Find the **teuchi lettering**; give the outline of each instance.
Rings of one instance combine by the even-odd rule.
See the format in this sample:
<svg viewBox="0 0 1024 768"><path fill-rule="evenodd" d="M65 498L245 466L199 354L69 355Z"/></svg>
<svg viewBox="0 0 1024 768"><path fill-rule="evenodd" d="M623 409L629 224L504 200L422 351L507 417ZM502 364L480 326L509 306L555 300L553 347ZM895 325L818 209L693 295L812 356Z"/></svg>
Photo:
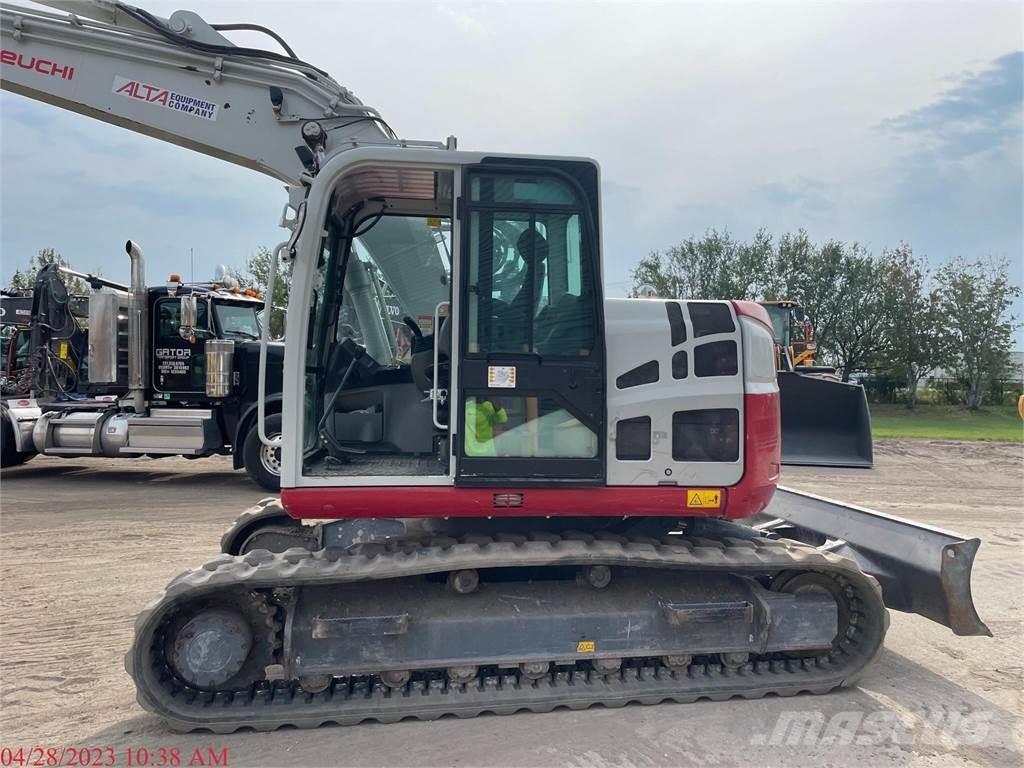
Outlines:
<svg viewBox="0 0 1024 768"><path fill-rule="evenodd" d="M60 65L47 59L32 56L26 57L22 54L5 49L0 52L0 62L4 65L11 65L28 70L32 70L41 74L66 80L73 80L75 72L75 67L68 65Z"/></svg>

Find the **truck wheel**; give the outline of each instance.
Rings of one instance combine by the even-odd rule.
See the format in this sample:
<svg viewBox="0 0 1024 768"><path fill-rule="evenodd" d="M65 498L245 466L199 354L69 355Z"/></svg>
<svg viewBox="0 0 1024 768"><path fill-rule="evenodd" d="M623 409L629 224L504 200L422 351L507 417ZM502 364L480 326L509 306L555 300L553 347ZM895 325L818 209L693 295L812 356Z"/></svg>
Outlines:
<svg viewBox="0 0 1024 768"><path fill-rule="evenodd" d="M13 427L4 417L0 427L2 434L0 437L0 468L6 468L16 466L25 462L34 456L35 452L20 452L16 451Z"/></svg>
<svg viewBox="0 0 1024 768"><path fill-rule="evenodd" d="M258 423L254 422L247 434L243 446L243 462L247 472L256 483L266 490L276 492L280 490L280 447L270 449L261 442L258 432ZM272 438L281 434L281 414L271 414L266 416L265 422L267 436Z"/></svg>

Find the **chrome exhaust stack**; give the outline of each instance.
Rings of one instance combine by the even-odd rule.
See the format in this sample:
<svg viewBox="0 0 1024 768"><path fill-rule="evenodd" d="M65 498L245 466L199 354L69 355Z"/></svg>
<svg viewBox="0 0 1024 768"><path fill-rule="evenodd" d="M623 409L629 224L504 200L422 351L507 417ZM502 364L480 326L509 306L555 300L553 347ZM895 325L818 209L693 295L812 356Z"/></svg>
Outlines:
<svg viewBox="0 0 1024 768"><path fill-rule="evenodd" d="M148 375L146 340L146 331L148 327L148 301L145 274L145 262L143 253L137 244L128 239L125 248L131 262L131 271L128 307L128 374L129 393L135 413L143 416L146 411L146 390L148 386Z"/></svg>

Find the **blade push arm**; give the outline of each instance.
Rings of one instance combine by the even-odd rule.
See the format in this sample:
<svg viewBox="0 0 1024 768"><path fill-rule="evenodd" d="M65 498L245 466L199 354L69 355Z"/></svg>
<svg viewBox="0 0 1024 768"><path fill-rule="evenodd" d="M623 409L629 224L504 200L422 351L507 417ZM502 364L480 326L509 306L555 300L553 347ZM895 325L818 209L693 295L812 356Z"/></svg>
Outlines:
<svg viewBox="0 0 1024 768"><path fill-rule="evenodd" d="M47 4L73 11L70 15L0 3L0 85L7 90L265 173L295 186L303 173L316 173L325 156L355 143L394 143L397 139L377 113L322 71L290 55L235 46L196 14L180 10L164 20L143 10L108 0L69 3L52 0Z"/></svg>

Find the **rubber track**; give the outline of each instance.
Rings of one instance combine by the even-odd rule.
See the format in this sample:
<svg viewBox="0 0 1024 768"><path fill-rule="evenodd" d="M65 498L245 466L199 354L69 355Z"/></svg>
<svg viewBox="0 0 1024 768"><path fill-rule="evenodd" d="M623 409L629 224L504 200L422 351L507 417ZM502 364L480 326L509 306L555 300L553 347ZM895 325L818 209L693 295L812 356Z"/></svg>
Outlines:
<svg viewBox="0 0 1024 768"><path fill-rule="evenodd" d="M543 712L562 707L580 710L594 705L621 706L630 703L686 702L825 692L854 682L880 651L889 620L877 582L849 560L786 540L736 538L632 540L611 536L537 534L533 536L479 537L392 546L374 545L355 555L294 549L278 554L258 550L242 556L221 555L198 569L181 574L137 617L133 647L125 657L126 669L135 681L139 705L163 718L174 730L228 733L244 728L265 731L287 726L304 728L329 724L353 724L368 720L432 719L445 715L470 717L483 713ZM192 601L231 587L262 590L413 576L470 568L557 565L598 564L753 574L812 571L826 573L840 583L855 619L848 636L828 655L801 658L757 657L737 671L714 664L693 664L683 672L636 660L609 677L578 669L556 672L537 682L512 674L492 675L464 684L450 684L440 677L415 680L399 691L363 679L336 678L328 690L314 695L301 690L295 681L257 682L248 691L211 693L191 689L171 676L159 653L159 632L164 619Z"/></svg>

